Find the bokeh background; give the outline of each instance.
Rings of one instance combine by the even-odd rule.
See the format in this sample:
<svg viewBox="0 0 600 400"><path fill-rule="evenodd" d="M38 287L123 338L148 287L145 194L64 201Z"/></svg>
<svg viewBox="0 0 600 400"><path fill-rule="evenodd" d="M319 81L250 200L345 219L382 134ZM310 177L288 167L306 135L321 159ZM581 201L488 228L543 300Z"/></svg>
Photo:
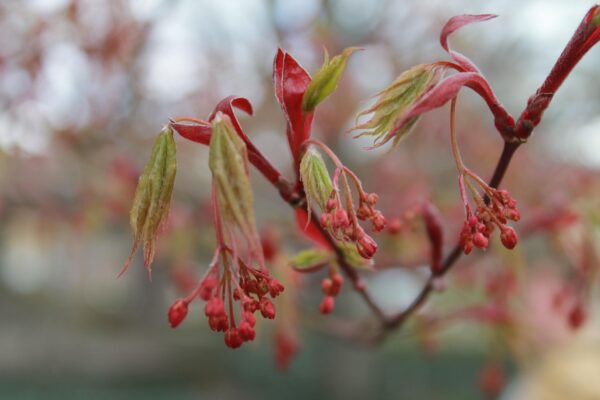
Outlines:
<svg viewBox="0 0 600 400"><path fill-rule="evenodd" d="M166 322L166 310L190 276L199 275L209 262L214 242L208 209L210 180L206 149L178 138L178 171L170 223L160 240L153 282L149 282L138 257L124 277L115 279L132 243L127 220L135 183L157 133L168 119L182 114L205 118L220 99L233 93L251 99L256 115L240 120L259 148L286 174L291 175L284 120L274 96L271 79L272 60L279 45L294 55L311 73L319 69L325 45L333 55L351 45L365 48L351 59L338 91L323 104L316 117L314 135L329 144L362 178L368 190L379 191L386 216L399 217L420 199L431 198L443 212L448 248L455 242L462 218L448 136L448 111L445 107L426 116L410 138L394 151L363 151L369 140L354 140L345 132L373 95L409 66L446 57L437 39L445 20L460 13L496 13L497 19L464 29L452 38L452 45L475 60L507 108L516 115L544 78L592 1L560 0L403 0L2 0L0 12L0 399L125 399L266 399L273 398L390 399L480 399L496 380L503 380L501 399L600 399L600 320L593 272L587 275L584 295L587 324L576 330L568 328L563 311L551 307L552 296L586 272L598 270L600 190L600 49L592 49L564 84L529 143L517 155L504 184L522 206L523 221L515 226L523 239L514 253L498 247L462 260L447 283L449 289L435 297L423 312L439 317L485 301L488 278L510 270L519 281L509 301L519 327L500 327L470 318L448 318L452 322L425 334L417 322L391 337L383 346L369 347L348 338L347 331L370 316L350 289L344 289L334 316L324 318L317 313L320 276L306 277L298 299L297 336L302 348L284 374L273 366L273 322L261 324L257 341L233 352L223 345L222 336L210 332L198 303L183 326L173 331ZM426 271L419 266L428 248L417 223L407 233L383 238L382 271L365 275L377 299L391 312L405 306L418 291ZM458 124L465 161L484 177L489 176L502 146L483 101L465 89L459 99ZM275 233L284 256L311 245L297 233L291 211L259 174L252 174L259 228ZM503 371L501 379L489 371L490 361ZM561 222L538 230L542 218Z"/></svg>

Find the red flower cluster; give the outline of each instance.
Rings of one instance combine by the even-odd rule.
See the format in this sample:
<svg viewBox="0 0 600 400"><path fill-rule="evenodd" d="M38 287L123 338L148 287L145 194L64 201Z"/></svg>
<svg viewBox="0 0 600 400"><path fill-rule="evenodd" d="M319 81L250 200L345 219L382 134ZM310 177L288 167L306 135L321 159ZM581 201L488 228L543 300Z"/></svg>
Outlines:
<svg viewBox="0 0 600 400"><path fill-rule="evenodd" d="M382 231L385 227L387 222L382 213L374 207L380 197L375 193L368 193L363 190L361 182L356 175L345 166L338 166L333 176L333 190L319 221L323 227L329 230L338 240L356 243L356 247L360 255L366 259L372 258L377 250L377 245L373 238L365 232L357 220L368 221L372 224L372 229L376 232ZM352 180L359 195L359 205L356 211L352 199L348 179L348 175ZM340 188L340 176L342 176L342 188Z"/></svg>
<svg viewBox="0 0 600 400"><path fill-rule="evenodd" d="M204 310L210 327L213 331L226 333L224 339L227 346L233 348L239 348L244 342L251 341L255 338L254 328L256 321L254 314L259 311L263 318L274 319L275 315L275 306L269 298L273 299L283 292L284 287L278 280L270 276L266 269L259 269L248 266L240 259L232 255L228 249L218 250L217 255L221 255L224 267L222 272L217 267L219 263L214 263L210 268L206 277L202 279L197 289L184 299L178 299L170 308L168 314L169 320L173 328L177 327L186 317L189 304L197 297L207 302ZM236 323L235 308L239 309L239 323ZM228 263L228 255L235 259L234 263Z"/></svg>
<svg viewBox="0 0 600 400"><path fill-rule="evenodd" d="M490 200L488 205L477 196L476 199L478 206L475 213L472 212L470 207L466 204L466 209L467 217L463 225L460 235L460 243L465 254L469 254L474 247L483 248L487 248L489 242L489 238L496 226L500 229L500 239L504 246L509 249L513 249L519 240L514 229L507 225L508 220L517 221L521 218L516 206L516 202L506 190L495 190L486 185L484 188Z"/></svg>
<svg viewBox="0 0 600 400"><path fill-rule="evenodd" d="M330 269L329 277L322 280L322 290L325 296L320 304L319 309L322 314L328 314L332 312L336 303L334 299L339 293L343 284L344 279L338 272L333 269Z"/></svg>

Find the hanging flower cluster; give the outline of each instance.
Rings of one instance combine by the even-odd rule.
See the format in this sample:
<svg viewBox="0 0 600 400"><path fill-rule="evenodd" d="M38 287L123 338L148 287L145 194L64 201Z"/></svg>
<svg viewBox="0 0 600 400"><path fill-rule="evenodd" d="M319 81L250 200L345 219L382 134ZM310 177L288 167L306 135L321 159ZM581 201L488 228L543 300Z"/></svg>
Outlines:
<svg viewBox="0 0 600 400"><path fill-rule="evenodd" d="M467 200L464 189L465 181L462 175L460 180L461 192L465 206L466 219L464 222L460 235L460 244L465 254L469 254L475 246L482 249L488 247L490 236L497 226L500 231L500 238L503 245L509 249L513 249L519 240L514 229L507 225L508 220L517 222L520 218L520 214L516 207L516 202L506 190L498 190L490 187L478 178L475 180L483 190L489 200L487 203L473 187L471 183L467 180L467 186L473 197L477 206L475 212L473 212Z"/></svg>
<svg viewBox="0 0 600 400"><path fill-rule="evenodd" d="M322 213L319 219L321 226L331 232L332 236L340 241L355 243L359 254L366 259L373 258L378 246L359 224L359 220L370 222L373 230L377 232L382 231L386 225L386 220L382 213L374 207L378 200L378 194L365 192L359 179L350 169L343 165L334 153L321 142L312 139L306 142L308 147L303 156L300 167L301 180L303 183L309 209L314 202L321 208ZM316 147L321 148L332 160L336 166L332 181L329 175L326 165ZM355 206L350 181L358 195L358 208Z"/></svg>
<svg viewBox="0 0 600 400"><path fill-rule="evenodd" d="M366 135L375 137L374 148L393 140L394 146L411 131L422 114L451 101L451 133L452 149L460 175L460 189L466 211L466 219L460 234L460 243L465 253L470 253L473 247L486 248L489 242L489 238L495 227L500 228L500 238L505 247L513 249L518 241L515 230L506 224L508 220L518 221L520 217L515 200L504 190L498 190L491 187L463 164L458 148L454 126L455 103L459 90L466 86L478 93L486 102L495 118L496 127L507 138L514 130L514 120L505 110L496 97L487 81L472 62L467 57L450 49L448 45L448 36L466 24L491 19L494 15L465 15L453 18L445 25L440 38L441 45L451 57L453 61L443 61L427 64L420 64L404 72L388 87L377 94L378 98L373 106L360 113L358 117L371 114L371 118L366 122L356 125L352 130L364 130L358 136ZM476 205L475 213L471 209L466 194L465 183ZM445 72L451 68L458 72L442 80ZM468 179L473 180L483 192L482 196Z"/></svg>
<svg viewBox="0 0 600 400"><path fill-rule="evenodd" d="M185 299L179 299L171 307L168 314L171 325L175 327L181 323L187 314L187 307L197 297L206 301L205 312L210 328L214 331L223 332L226 345L231 348L238 348L245 342L254 340L255 334L254 328L256 321L254 314L258 311L264 318L271 319L275 318L275 307L271 300L281 294L284 289L283 285L270 275L264 264L263 250L256 228L253 207L253 197L248 174L248 157L245 143L238 135L229 117L218 111L212 121L212 134L210 145L209 166L213 176L213 206L217 245L214 257L205 276L200 282L198 287Z"/></svg>

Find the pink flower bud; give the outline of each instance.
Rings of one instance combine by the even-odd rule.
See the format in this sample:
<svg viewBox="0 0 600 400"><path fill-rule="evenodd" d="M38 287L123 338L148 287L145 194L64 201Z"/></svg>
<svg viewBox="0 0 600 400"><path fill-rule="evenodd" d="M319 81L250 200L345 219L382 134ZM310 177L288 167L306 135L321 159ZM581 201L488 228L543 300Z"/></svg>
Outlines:
<svg viewBox="0 0 600 400"><path fill-rule="evenodd" d="M188 303L181 299L177 299L170 307L168 311L168 318L172 328L176 328L177 326L181 324L186 317L188 312Z"/></svg>
<svg viewBox="0 0 600 400"><path fill-rule="evenodd" d="M335 212L334 217L334 226L337 228L343 228L348 227L350 223L347 212L344 210L340 209Z"/></svg>
<svg viewBox="0 0 600 400"><path fill-rule="evenodd" d="M212 316L208 318L209 326L211 330L219 332L219 331L224 332L228 329L229 326L227 316L224 314L217 316Z"/></svg>
<svg viewBox="0 0 600 400"><path fill-rule="evenodd" d="M269 294L270 292L271 297L275 298L276 297L284 291L284 286L276 279L273 278L268 281Z"/></svg>
<svg viewBox="0 0 600 400"><path fill-rule="evenodd" d="M377 193L371 193L367 195L366 200L367 204L371 205L369 206L373 206L378 202L379 198L379 195L378 197Z"/></svg>
<svg viewBox="0 0 600 400"><path fill-rule="evenodd" d="M199 296L202 300L207 301L211 298L212 293L213 289L217 286L218 282L218 281L215 277L209 276L202 281L201 286L199 292Z"/></svg>
<svg viewBox="0 0 600 400"><path fill-rule="evenodd" d="M502 231L500 237L503 244L507 249L513 249L516 245L518 241L518 238L516 233L512 227L505 227Z"/></svg>
<svg viewBox="0 0 600 400"><path fill-rule="evenodd" d="M332 280L330 278L326 278L324 279L323 279L321 284L323 293L326 295L330 295L333 284Z"/></svg>
<svg viewBox="0 0 600 400"><path fill-rule="evenodd" d="M368 259L372 258L376 252L378 247L376 243L369 235L363 234L363 236L358 239L357 245L357 249L359 253L363 258Z"/></svg>
<svg viewBox="0 0 600 400"><path fill-rule="evenodd" d="M225 333L224 340L226 345L231 348L233 349L238 348L242 345L243 341L237 329L233 327L230 327Z"/></svg>
<svg viewBox="0 0 600 400"><path fill-rule="evenodd" d="M382 231L385 227L387 222L386 219L381 212L378 211L377 210L371 220L373 227L373 229L377 232L378 232Z"/></svg>
<svg viewBox="0 0 600 400"><path fill-rule="evenodd" d="M245 340L245 342L254 340L255 336L255 331L251 325L247 322L243 321L239 324L238 329L239 335L244 342Z"/></svg>
<svg viewBox="0 0 600 400"><path fill-rule="evenodd" d="M205 315L209 317L217 317L225 314L225 312L224 303L222 299L217 297L212 297L207 303L205 307Z"/></svg>
<svg viewBox="0 0 600 400"><path fill-rule="evenodd" d="M266 298L262 298L259 305L260 310L261 314L264 318L270 319L274 319L275 317L275 307L273 303L269 300Z"/></svg>
<svg viewBox="0 0 600 400"><path fill-rule="evenodd" d="M322 301L320 304L319 309L322 314L328 314L332 312L334 308L334 303L335 305L334 298L331 296L326 296Z"/></svg>
<svg viewBox="0 0 600 400"><path fill-rule="evenodd" d="M485 248L487 247L489 242L487 237L485 237L483 233L479 232L477 232L473 237L473 243L476 247L481 248Z"/></svg>
<svg viewBox="0 0 600 400"><path fill-rule="evenodd" d="M329 198L326 203L326 211L329 212L333 211L336 207L337 206L337 202L335 198Z"/></svg>
<svg viewBox="0 0 600 400"><path fill-rule="evenodd" d="M251 312L245 311L243 315L243 317L244 321L248 322L251 327L254 327L256 323L256 319L254 315Z"/></svg>

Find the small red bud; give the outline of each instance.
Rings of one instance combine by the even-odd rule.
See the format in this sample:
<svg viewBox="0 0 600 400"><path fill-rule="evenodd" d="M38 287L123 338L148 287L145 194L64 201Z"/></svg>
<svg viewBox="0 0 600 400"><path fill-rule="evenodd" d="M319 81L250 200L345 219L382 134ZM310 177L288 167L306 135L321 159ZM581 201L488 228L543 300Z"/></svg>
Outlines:
<svg viewBox="0 0 600 400"><path fill-rule="evenodd" d="M238 348L242 345L243 341L238 330L234 327L230 327L225 333L224 338L225 344L229 347L233 349Z"/></svg>
<svg viewBox="0 0 600 400"><path fill-rule="evenodd" d="M357 242L357 249L359 253L363 258L368 259L372 258L376 252L378 247L375 241L368 235L364 234Z"/></svg>
<svg viewBox="0 0 600 400"><path fill-rule="evenodd" d="M481 248L485 248L487 247L489 242L487 238L485 237L483 233L479 232L477 232L473 237L473 243L476 247Z"/></svg>
<svg viewBox="0 0 600 400"><path fill-rule="evenodd" d="M269 280L268 285L270 295L274 298L276 297L284 291L284 287L277 279L273 278Z"/></svg>
<svg viewBox="0 0 600 400"><path fill-rule="evenodd" d="M375 193L371 193L367 195L366 201L369 205L373 206L374 205L378 202L379 198L379 196Z"/></svg>
<svg viewBox="0 0 600 400"><path fill-rule="evenodd" d="M513 249L516 245L518 241L518 239L517 235L515 231L512 227L505 227L502 231L500 235L501 240L504 246L508 249Z"/></svg>
<svg viewBox="0 0 600 400"><path fill-rule="evenodd" d="M239 325L238 330L240 336L243 341L250 341L254 340L255 336L255 331L251 325L246 321L242 321Z"/></svg>
<svg viewBox="0 0 600 400"><path fill-rule="evenodd" d="M323 293L326 295L330 295L333 284L332 280L330 278L326 278L324 279L323 279L321 284Z"/></svg>
<svg viewBox="0 0 600 400"><path fill-rule="evenodd" d="M248 322L251 327L254 327L256 323L256 319L254 315L251 312L245 311L243 315L243 317L244 321Z"/></svg>
<svg viewBox="0 0 600 400"><path fill-rule="evenodd" d="M332 312L334 308L334 298L331 296L325 296L320 304L319 309L322 314L328 314Z"/></svg>
<svg viewBox="0 0 600 400"><path fill-rule="evenodd" d="M330 198L327 200L326 207L326 211L329 212L330 212L336 208L337 204L335 198Z"/></svg>
<svg viewBox="0 0 600 400"><path fill-rule="evenodd" d="M176 328L177 326L181 324L186 317L188 312L188 303L181 299L177 299L170 307L168 311L168 318L172 328Z"/></svg>
<svg viewBox="0 0 600 400"><path fill-rule="evenodd" d="M261 314L264 318L270 319L274 319L275 317L275 307L273 303L269 300L265 298L262 298L259 306Z"/></svg>

